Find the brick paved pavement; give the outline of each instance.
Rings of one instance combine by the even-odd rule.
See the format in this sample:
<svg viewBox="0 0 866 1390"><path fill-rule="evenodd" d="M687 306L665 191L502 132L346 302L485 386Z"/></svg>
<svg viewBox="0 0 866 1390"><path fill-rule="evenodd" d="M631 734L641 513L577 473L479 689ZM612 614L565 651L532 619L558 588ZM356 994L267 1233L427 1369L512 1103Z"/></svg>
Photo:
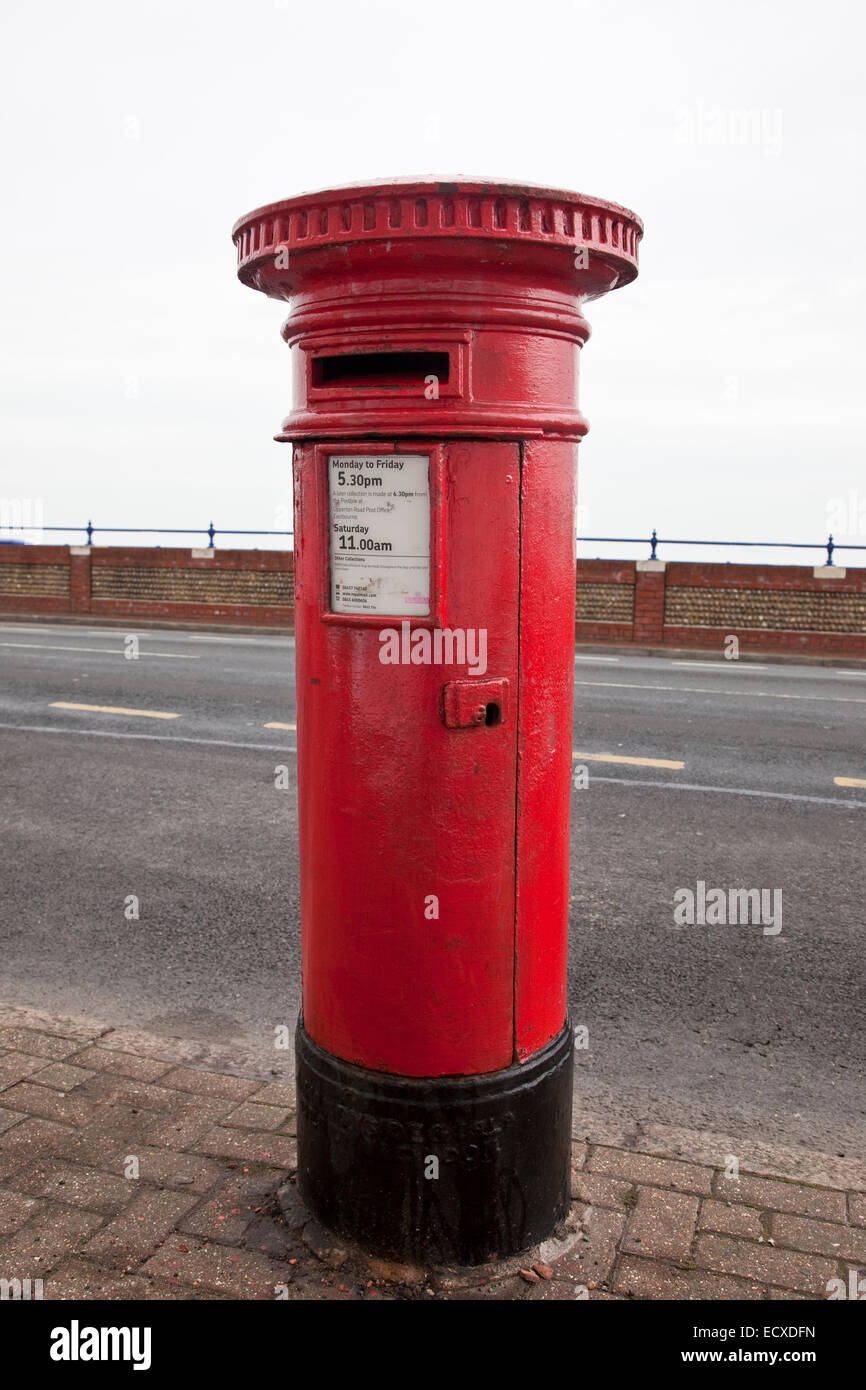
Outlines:
<svg viewBox="0 0 866 1390"><path fill-rule="evenodd" d="M628 1134L582 1113L575 1117L571 1213L548 1242L519 1257L471 1270L422 1270L371 1259L323 1231L304 1209L296 1192L295 1092L292 1085L232 1074L231 1057L205 1068L195 1044L0 1006L0 1280L41 1280L44 1299L630 1299L825 1299L830 1288L850 1290L850 1273L866 1279L866 1162L650 1125Z"/></svg>

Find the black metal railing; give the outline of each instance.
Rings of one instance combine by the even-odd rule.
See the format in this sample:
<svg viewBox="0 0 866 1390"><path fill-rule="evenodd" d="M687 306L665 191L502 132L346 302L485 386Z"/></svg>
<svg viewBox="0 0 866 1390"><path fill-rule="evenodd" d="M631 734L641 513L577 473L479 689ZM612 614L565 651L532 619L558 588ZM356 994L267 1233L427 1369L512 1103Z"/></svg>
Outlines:
<svg viewBox="0 0 866 1390"><path fill-rule="evenodd" d="M866 551L866 544L838 544L831 535L823 542L741 541L660 537L654 528L650 537L624 537L578 536L578 543L650 545L649 559L658 559L658 546L689 546L800 549L826 552L826 566L833 566L835 551ZM280 537L291 538L294 532L279 530L241 530L218 528L211 522L207 528L97 527L89 520L85 526L31 526L20 524L0 527L0 534L7 531L20 531L35 534L45 532L84 533L87 546L92 546L97 532L108 535L117 534L207 536L207 548L215 548L216 536Z"/></svg>
<svg viewBox="0 0 866 1390"><path fill-rule="evenodd" d="M866 545L841 545L835 542L833 536L829 535L827 541L817 542L740 541L659 537L654 527L648 541L650 548L649 558L653 560L658 559L657 549L659 545L679 545L795 549L826 550L826 566L832 566L834 562L833 558L835 550L866 550ZM578 536L578 543L585 542L621 544L647 544L647 537L618 537Z"/></svg>
<svg viewBox="0 0 866 1390"><path fill-rule="evenodd" d="M230 536L275 536L292 537L293 532L280 530L238 530L215 528L212 522L205 528L174 528L114 527L94 526L91 520L84 526L66 526L22 525L0 526L0 531L21 531L33 533L52 532L72 533L81 532L86 536L86 545L93 546L93 538L97 531L106 534L177 535L205 535L209 538L207 548L215 548L215 539L217 535Z"/></svg>

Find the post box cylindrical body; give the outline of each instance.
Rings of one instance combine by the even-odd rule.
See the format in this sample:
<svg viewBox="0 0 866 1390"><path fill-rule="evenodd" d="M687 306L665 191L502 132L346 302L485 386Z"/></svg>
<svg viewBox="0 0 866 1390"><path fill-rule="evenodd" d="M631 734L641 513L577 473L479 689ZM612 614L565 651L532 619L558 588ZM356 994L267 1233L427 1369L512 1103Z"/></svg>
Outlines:
<svg viewBox="0 0 866 1390"><path fill-rule="evenodd" d="M297 1036L299 1180L305 1200L326 1225L381 1254L421 1260L472 1263L519 1250L548 1235L568 1204L573 1041L566 1008L575 584L576 445L588 428L577 407L578 352L589 334L581 303L635 278L641 224L627 209L580 195L530 187L461 182L384 184L306 195L250 213L234 228L243 282L293 305L283 331L292 355L294 408L278 437L294 445L296 665L303 1003Z"/></svg>

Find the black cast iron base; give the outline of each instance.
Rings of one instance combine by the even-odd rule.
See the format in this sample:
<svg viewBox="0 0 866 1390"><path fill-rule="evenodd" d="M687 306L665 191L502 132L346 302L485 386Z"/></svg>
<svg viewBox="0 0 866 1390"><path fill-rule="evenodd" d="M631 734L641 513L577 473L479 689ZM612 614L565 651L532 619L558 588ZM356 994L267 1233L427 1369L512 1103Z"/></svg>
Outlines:
<svg viewBox="0 0 866 1390"><path fill-rule="evenodd" d="M296 1037L298 1109L298 1183L303 1200L324 1226L379 1256L422 1264L475 1264L516 1253L548 1237L569 1208L573 1035L568 1022L559 1037L523 1065L476 1076L420 1079L398 1077L361 1068L330 1056L312 1041L299 1021Z"/></svg>

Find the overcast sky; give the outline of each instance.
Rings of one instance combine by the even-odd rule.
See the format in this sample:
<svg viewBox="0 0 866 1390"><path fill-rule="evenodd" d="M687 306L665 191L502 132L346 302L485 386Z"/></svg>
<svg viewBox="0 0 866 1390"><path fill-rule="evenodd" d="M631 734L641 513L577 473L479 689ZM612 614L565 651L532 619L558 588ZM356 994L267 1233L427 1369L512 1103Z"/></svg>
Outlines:
<svg viewBox="0 0 866 1390"><path fill-rule="evenodd" d="M403 0L161 0L5 1L0 37L3 121L1 498L44 509L44 523L145 526L287 528L291 448L271 441L289 406L288 351L278 335L285 308L239 285L230 233L235 219L258 205L307 190L378 177L472 174L579 190L628 205L646 222L639 280L588 308L594 334L584 352L581 405L592 426L580 453L580 530L586 534L758 539L820 541L832 525L837 539L866 545L864 458L864 10L853 2L534 0L528 4ZM593 544L582 553L635 553Z"/></svg>

